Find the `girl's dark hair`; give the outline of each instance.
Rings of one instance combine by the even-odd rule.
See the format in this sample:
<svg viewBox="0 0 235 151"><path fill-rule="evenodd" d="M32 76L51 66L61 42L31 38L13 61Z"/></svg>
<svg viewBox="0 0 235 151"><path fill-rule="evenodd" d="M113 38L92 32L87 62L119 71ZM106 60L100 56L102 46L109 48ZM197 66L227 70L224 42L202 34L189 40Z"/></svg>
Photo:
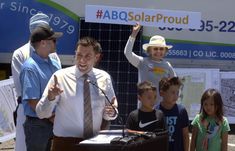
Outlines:
<svg viewBox="0 0 235 151"><path fill-rule="evenodd" d="M77 43L76 49L79 45L86 47L91 46L92 46L96 54L97 53L101 53L102 49L100 43L93 38L91 37L82 37Z"/></svg>
<svg viewBox="0 0 235 151"><path fill-rule="evenodd" d="M140 94L140 96L145 92L149 90L156 91L156 87L150 82L148 81L144 81L142 82L137 85L137 91L139 96Z"/></svg>
<svg viewBox="0 0 235 151"><path fill-rule="evenodd" d="M215 110L216 118L217 116L218 120L223 121L223 114L224 116L223 107L223 103L222 98L220 94L216 89L210 88L211 89L207 89L203 94L201 98L201 105L200 112L202 117L202 121L203 120L208 116L204 109L203 110L203 105L204 101L210 98L214 101Z"/></svg>
<svg viewBox="0 0 235 151"><path fill-rule="evenodd" d="M179 86L183 85L182 84L181 80L177 77L174 77L170 78L162 78L159 83L159 93L160 91L164 91L164 92L168 90L170 87L171 86L175 85Z"/></svg>

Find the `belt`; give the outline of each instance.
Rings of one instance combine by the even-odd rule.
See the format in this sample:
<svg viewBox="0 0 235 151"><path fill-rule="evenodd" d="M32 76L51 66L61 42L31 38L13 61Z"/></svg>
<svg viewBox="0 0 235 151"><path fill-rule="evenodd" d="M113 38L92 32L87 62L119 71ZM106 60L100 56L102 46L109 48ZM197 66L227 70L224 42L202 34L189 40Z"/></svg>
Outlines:
<svg viewBox="0 0 235 151"><path fill-rule="evenodd" d="M43 119L37 118L39 117L34 117L26 115L26 119L29 120L34 121L32 120L36 121L34 120L40 120L44 121L49 122L51 123L49 119L45 118Z"/></svg>
<svg viewBox="0 0 235 151"><path fill-rule="evenodd" d="M33 116L26 115L26 116L27 119L36 120L41 118L35 117L31 117Z"/></svg>
<svg viewBox="0 0 235 151"><path fill-rule="evenodd" d="M17 99L17 103L20 104L22 103L22 97L20 95Z"/></svg>

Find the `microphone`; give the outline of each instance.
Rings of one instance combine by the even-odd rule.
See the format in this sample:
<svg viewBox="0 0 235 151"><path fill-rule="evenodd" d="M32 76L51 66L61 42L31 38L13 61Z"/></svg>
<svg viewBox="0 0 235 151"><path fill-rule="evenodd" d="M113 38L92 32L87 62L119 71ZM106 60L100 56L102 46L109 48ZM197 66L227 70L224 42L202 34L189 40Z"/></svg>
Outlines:
<svg viewBox="0 0 235 151"><path fill-rule="evenodd" d="M102 89L94 82L88 79L87 78L87 82L91 84L100 90L108 102L111 106L115 112L115 115L117 115L117 118L119 122L123 127L122 128L122 136L125 137L124 128L125 130L125 125L123 124L123 120L122 119L119 115L118 111L117 110L113 105L106 94L103 89Z"/></svg>

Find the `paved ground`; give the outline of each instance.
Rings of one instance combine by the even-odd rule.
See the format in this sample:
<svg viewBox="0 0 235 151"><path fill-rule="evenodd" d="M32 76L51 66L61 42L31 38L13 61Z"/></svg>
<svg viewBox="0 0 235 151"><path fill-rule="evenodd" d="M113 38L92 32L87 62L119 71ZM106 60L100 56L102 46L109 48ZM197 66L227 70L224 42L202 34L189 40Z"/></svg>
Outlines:
<svg viewBox="0 0 235 151"><path fill-rule="evenodd" d="M14 140L12 140L14 139L10 140L1 144L0 145L0 151L14 151ZM235 135L233 134L234 135L229 135L228 144L229 142L228 147L228 151L235 151Z"/></svg>
<svg viewBox="0 0 235 151"><path fill-rule="evenodd" d="M228 142L229 143L228 146L228 151L235 151L235 135L233 134L234 135L229 135Z"/></svg>
<svg viewBox="0 0 235 151"><path fill-rule="evenodd" d="M10 140L1 144L0 145L0 151L14 151L14 140L12 140L14 139Z"/></svg>

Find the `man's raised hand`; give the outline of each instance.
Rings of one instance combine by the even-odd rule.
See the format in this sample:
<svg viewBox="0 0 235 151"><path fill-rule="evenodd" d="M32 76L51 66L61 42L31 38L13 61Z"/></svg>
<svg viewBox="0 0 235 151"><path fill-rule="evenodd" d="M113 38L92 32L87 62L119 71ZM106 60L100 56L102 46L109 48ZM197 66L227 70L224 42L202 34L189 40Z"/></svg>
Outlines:
<svg viewBox="0 0 235 151"><path fill-rule="evenodd" d="M64 91L62 90L61 90L58 84L58 80L56 75L54 75L54 84L51 85L48 90L48 99L49 101L53 101L57 95L59 95Z"/></svg>

